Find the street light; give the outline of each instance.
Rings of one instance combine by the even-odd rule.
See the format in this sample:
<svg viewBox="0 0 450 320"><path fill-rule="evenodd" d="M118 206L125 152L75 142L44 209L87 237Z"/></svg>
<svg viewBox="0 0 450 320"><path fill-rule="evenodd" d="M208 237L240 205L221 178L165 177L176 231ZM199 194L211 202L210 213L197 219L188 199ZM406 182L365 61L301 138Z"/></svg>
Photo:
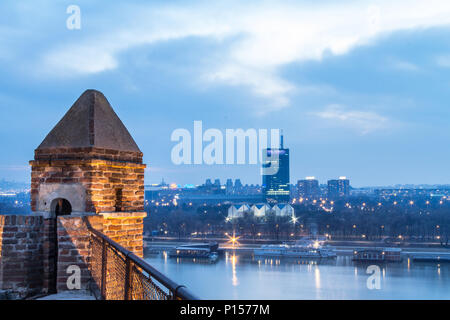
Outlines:
<svg viewBox="0 0 450 320"><path fill-rule="evenodd" d="M229 241L227 242L231 242L233 248L234 248L236 244L240 244L238 243L238 239L241 237L236 237L234 231L232 236L230 236L227 234L228 239L229 237Z"/></svg>
<svg viewBox="0 0 450 320"><path fill-rule="evenodd" d="M292 215L291 222L295 225L297 223L298 219L295 215Z"/></svg>

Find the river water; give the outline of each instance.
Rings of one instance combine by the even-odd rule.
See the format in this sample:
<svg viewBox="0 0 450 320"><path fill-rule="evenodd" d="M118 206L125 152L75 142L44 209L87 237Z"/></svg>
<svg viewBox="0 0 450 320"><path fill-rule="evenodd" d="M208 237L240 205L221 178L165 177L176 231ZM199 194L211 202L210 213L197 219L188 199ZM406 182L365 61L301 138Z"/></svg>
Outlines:
<svg viewBox="0 0 450 320"><path fill-rule="evenodd" d="M371 268L371 273L367 273L368 264L353 263L351 256L339 256L334 259L322 261L313 261L285 259L267 259L255 258L249 254L228 252L213 264L196 259L186 259L168 258L166 251L159 254L150 254L146 256L146 261L172 279L178 283L186 285L189 290L202 299L450 299L450 263L415 263L407 259L400 263L394 263Z"/></svg>

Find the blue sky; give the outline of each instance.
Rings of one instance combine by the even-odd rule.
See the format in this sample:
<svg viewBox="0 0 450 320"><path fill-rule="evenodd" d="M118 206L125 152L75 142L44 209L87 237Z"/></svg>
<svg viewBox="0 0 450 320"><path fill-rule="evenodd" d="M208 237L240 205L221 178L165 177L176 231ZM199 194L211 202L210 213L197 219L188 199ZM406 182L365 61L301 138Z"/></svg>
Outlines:
<svg viewBox="0 0 450 320"><path fill-rule="evenodd" d="M11 180L29 181L28 160L32 159L34 150L82 92L89 87L104 93L141 148L147 165L146 183L159 182L163 177L167 182L200 183L207 178L241 178L244 183L260 183L259 165L173 165L170 158L171 150L175 143L170 141L171 132L179 127L193 131L193 120L202 120L204 128L284 129L286 146L291 149L291 182L306 176L316 176L321 182L344 175L350 178L354 186L383 185L414 183L450 183L449 159L450 79L450 2L442 0L420 1L319 1L185 1L130 1L118 3L109 1L4 1L0 2L0 149L0 177ZM81 30L70 30L66 28L67 8L72 3L81 8Z"/></svg>

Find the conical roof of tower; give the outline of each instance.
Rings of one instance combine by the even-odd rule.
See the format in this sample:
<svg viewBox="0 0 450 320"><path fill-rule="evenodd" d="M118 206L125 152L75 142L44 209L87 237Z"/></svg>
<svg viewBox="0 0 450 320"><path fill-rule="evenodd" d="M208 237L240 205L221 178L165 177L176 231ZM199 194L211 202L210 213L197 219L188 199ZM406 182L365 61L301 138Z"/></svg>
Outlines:
<svg viewBox="0 0 450 320"><path fill-rule="evenodd" d="M114 111L105 96L100 92L96 90L86 90L77 100L64 116L50 132L39 146L37 150L59 148L77 148L90 147L132 152L141 152L139 148L125 126Z"/></svg>

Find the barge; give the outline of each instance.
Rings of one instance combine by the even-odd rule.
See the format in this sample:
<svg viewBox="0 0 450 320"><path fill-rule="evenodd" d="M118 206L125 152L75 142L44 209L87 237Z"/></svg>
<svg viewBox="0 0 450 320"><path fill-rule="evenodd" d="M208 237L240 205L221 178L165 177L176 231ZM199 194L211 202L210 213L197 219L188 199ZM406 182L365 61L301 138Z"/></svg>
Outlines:
<svg viewBox="0 0 450 320"><path fill-rule="evenodd" d="M172 258L191 258L208 259L213 262L217 261L219 256L218 253L218 245L217 241L212 243L194 243L178 246L173 249L169 250L168 256Z"/></svg>
<svg viewBox="0 0 450 320"><path fill-rule="evenodd" d="M355 250L353 254L353 261L364 262L401 262L402 260L401 254L403 249L397 248L365 248L363 249Z"/></svg>

